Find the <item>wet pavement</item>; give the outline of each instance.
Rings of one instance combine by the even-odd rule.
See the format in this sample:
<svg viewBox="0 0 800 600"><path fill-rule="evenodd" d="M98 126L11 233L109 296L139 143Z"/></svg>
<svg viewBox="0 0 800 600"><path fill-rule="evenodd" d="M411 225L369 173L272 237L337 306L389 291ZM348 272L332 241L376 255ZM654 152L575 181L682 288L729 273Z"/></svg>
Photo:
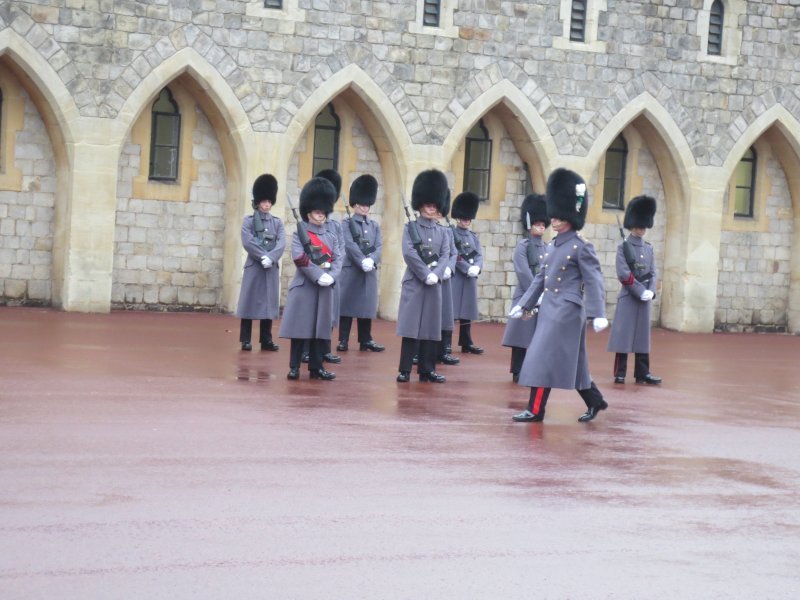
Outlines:
<svg viewBox="0 0 800 600"><path fill-rule="evenodd" d="M442 368L447 384L394 383L400 346L391 322L376 322L374 338L388 346L385 353L345 352L334 382L310 381L287 381L288 341L279 339L280 352L239 352L237 319L226 315L117 312L102 316L0 307L0 599L93 598L347 598L796 598L800 593L800 337L768 334L684 334L654 330L653 372L665 379L662 387L611 384L612 355L605 352L607 333L588 333L591 371L611 407L590 424L577 423L584 406L576 392L553 390L545 423L515 424L509 418L526 404L528 390L511 383L508 371L509 350L501 347L502 324L474 324L472 337L487 350L483 356L461 355L462 365Z"/></svg>

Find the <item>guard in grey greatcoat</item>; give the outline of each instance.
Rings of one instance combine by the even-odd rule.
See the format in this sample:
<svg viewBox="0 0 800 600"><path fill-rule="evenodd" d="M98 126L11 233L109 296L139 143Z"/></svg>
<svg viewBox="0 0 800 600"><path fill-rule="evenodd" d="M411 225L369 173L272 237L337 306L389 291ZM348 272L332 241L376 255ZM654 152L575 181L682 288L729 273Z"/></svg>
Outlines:
<svg viewBox="0 0 800 600"><path fill-rule="evenodd" d="M624 383L627 369L627 353L635 353L634 377L636 382L655 385L662 383L660 378L650 374L650 320L652 300L655 296L657 277L653 246L643 239L647 229L652 228L657 203L653 197L643 195L633 198L626 208L623 226L632 233L617 247L616 262L616 273L622 285L619 293L607 349L615 354L614 371L615 383Z"/></svg>
<svg viewBox="0 0 800 600"><path fill-rule="evenodd" d="M518 283L513 293L511 306L516 306L544 263L545 244L542 237L549 223L544 194L529 194L523 201L521 208L521 220L526 236L519 241L515 248L512 259ZM510 369L513 381L517 383L526 352L536 327L537 318L535 311L519 319L508 319L501 344L512 349Z"/></svg>
<svg viewBox="0 0 800 600"><path fill-rule="evenodd" d="M418 370L420 381L444 383L445 377L435 372L437 344L441 338L442 324L442 300L441 281L449 259L449 242L444 228L438 225L436 218L443 212L448 192L447 178L440 170L427 170L416 176L412 189L412 208L419 212L419 218L405 225L402 241L402 253L407 267L402 280L396 334L402 337L398 382L409 382L413 357L418 343Z"/></svg>
<svg viewBox="0 0 800 600"><path fill-rule="evenodd" d="M289 379L298 379L304 341L308 340L309 354L309 372L312 379L334 380L335 375L323 368L324 341L330 341L334 293L333 288L340 270L342 257L336 253L338 239L335 232L327 221L327 215L331 212L335 198L335 189L327 179L314 178L305 184L300 194L299 209L301 220L298 224L298 231L292 235L291 255L296 267L295 275L290 284L280 328L280 337L291 339ZM303 244L301 233L308 236L307 246Z"/></svg>
<svg viewBox="0 0 800 600"><path fill-rule="evenodd" d="M450 250L448 263L441 281L442 295L442 336L437 348L437 363L442 363L448 365L456 365L460 363L460 359L452 354L452 336L454 325L452 286L452 276L455 271L455 265L457 258L457 254L454 241L454 235L451 227L444 226L440 223L448 237ZM443 211L440 214L439 218L447 218L450 208L450 193L449 188Z"/></svg>
<svg viewBox="0 0 800 600"><path fill-rule="evenodd" d="M477 279L483 267L482 249L477 235L468 228L476 217L480 202L479 196L471 192L462 192L453 200L452 215L457 225L454 230L454 242L458 253L452 286L454 318L458 319L460 324L458 344L461 348L462 353L481 354L485 351L474 344L471 335L471 322L479 318L477 295Z"/></svg>
<svg viewBox="0 0 800 600"><path fill-rule="evenodd" d="M605 315L605 296L602 272L593 245L576 234L584 225L589 201L585 182L577 173L564 169L556 169L548 178L546 193L547 212L556 236L547 246L543 266L517 305L512 308L509 317L518 318L539 304L537 325L520 373L519 384L532 387L527 410L514 416L515 421L540 421L544 418L546 402L551 388L576 389L586 404L587 410L578 420L582 422L589 421L608 406L589 373L585 339L586 317L593 319L594 331L601 331L609 325Z"/></svg>
<svg viewBox="0 0 800 600"><path fill-rule="evenodd" d="M371 328L372 320L377 316L378 294L377 268L381 261L382 241L380 225L368 217L369 210L376 200L379 182L372 175L366 174L355 179L351 185L349 195L349 203L354 211L353 215L344 219L341 225L341 231L345 241L345 252L341 276L338 286L341 299L340 307L338 351L347 351L353 317L357 319L359 349L365 351L382 352L385 347L372 339Z"/></svg>
<svg viewBox="0 0 800 600"><path fill-rule="evenodd" d="M251 351L252 320L260 320L260 344L262 350L276 351L280 348L272 340L272 321L279 317L279 264L286 245L285 231L281 219L269 213L276 200L278 186L276 178L270 174L261 174L255 181L252 188L254 213L244 218L241 230L242 246L247 253L236 314L240 319L240 340L242 350Z"/></svg>

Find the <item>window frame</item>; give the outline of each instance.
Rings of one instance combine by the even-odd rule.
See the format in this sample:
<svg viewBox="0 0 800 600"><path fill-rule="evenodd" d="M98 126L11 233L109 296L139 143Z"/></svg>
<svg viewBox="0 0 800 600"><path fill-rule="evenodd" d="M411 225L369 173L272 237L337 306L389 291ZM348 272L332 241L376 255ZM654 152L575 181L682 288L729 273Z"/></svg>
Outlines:
<svg viewBox="0 0 800 600"><path fill-rule="evenodd" d="M629 151L629 145L623 134L619 134L607 149L605 155L603 175L603 191L602 206L603 210L614 210L625 211L625 188L627 173L627 166ZM621 154L620 169L613 177L609 176L609 153ZM607 199L608 181L619 181L616 203L611 204ZM621 141L622 148L615 148L615 145Z"/></svg>
<svg viewBox="0 0 800 600"><path fill-rule="evenodd" d="M745 153L738 163L734 171L734 195L732 203L734 219L753 219L755 216L755 207L757 180L757 162L758 156L755 147L751 146ZM738 212L738 192L749 188L748 201L748 213ZM745 186L739 185L739 168L746 163L750 163L750 177L749 186Z"/></svg>
<svg viewBox="0 0 800 600"><path fill-rule="evenodd" d="M483 119L479 119L477 123L469 130L465 137L465 147L464 164L463 185L464 191L471 191L479 196L481 203L489 203L491 194L492 156L493 158L493 141L487 127L483 122ZM484 156L487 166L478 168L471 166L471 162L473 147L478 144L488 148L488 153ZM482 190L475 190L470 188L471 176L472 173L476 173L481 181L485 186L486 193L485 198L482 194ZM483 135L482 137L470 137L478 128Z"/></svg>
<svg viewBox="0 0 800 600"><path fill-rule="evenodd" d="M164 87L152 104L151 115L150 150L148 174L148 180L164 183L177 183L180 177L181 141L181 128L182 124L180 108L169 87ZM170 175L154 174L154 168L157 163L157 150L164 148L174 148L174 159L172 163L172 169ZM171 137L175 140L175 145L158 143L160 122L168 121L171 125L172 133ZM156 106L162 99L164 93L168 94L166 100L173 106L174 112L168 113L156 110Z"/></svg>
<svg viewBox="0 0 800 600"><path fill-rule="evenodd" d="M709 15L708 39L706 49L706 54L710 56L722 56L724 40L725 14L725 8L722 0L714 0L711 5Z"/></svg>
<svg viewBox="0 0 800 600"><path fill-rule="evenodd" d="M569 34L569 40L572 42L585 43L586 39L587 0L572 0L571 4Z"/></svg>
<svg viewBox="0 0 800 600"><path fill-rule="evenodd" d="M341 132L341 119L336 113L335 108L331 102L315 117L314 124L314 133L312 141L311 164L312 162L312 176L325 168L331 168L336 171L338 171L339 164ZM322 156L317 154L317 134L318 130L322 130L333 131L333 157ZM319 119L327 112L334 120L335 126L318 123ZM321 166L317 164L318 159L332 162L332 166L330 165Z"/></svg>

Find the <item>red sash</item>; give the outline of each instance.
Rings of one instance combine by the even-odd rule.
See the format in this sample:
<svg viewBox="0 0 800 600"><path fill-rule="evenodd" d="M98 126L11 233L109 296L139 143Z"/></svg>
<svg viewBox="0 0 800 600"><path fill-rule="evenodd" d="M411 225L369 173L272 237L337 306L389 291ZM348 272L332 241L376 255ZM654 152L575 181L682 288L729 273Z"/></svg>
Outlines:
<svg viewBox="0 0 800 600"><path fill-rule="evenodd" d="M317 248L320 248L323 254L329 254L333 259L333 253L330 249L318 236L318 235L308 230L309 237L313 246Z"/></svg>

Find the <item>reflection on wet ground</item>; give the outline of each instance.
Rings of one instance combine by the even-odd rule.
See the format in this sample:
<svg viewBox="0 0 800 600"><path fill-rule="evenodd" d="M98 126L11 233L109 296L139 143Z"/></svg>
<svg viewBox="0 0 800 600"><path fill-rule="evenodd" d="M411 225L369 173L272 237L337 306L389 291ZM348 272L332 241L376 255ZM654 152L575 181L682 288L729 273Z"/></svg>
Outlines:
<svg viewBox="0 0 800 600"><path fill-rule="evenodd" d="M665 379L662 387L611 384L612 356L605 351L606 334L587 334L592 372L611 407L589 425L576 422L584 407L575 391L553 390L544 424L515 424L509 418L526 404L527 390L510 382L509 350L499 346L503 325L482 323L472 329L485 355L461 355L462 365L441 368L447 384L395 383L399 346L392 322L375 322L375 338L388 346L384 353L346 352L332 382L310 381L304 364L300 381L287 381L289 341L282 340L280 352L239 352L237 319L226 315L145 313L75 314L43 309L0 308L0 587L3 597L103 598L115 589L121 598L208 598L231 597L310 598L752 598L795 598L800 592L795 566L800 555L799 491L800 337L778 335L700 335L654 330L653 371Z"/></svg>

